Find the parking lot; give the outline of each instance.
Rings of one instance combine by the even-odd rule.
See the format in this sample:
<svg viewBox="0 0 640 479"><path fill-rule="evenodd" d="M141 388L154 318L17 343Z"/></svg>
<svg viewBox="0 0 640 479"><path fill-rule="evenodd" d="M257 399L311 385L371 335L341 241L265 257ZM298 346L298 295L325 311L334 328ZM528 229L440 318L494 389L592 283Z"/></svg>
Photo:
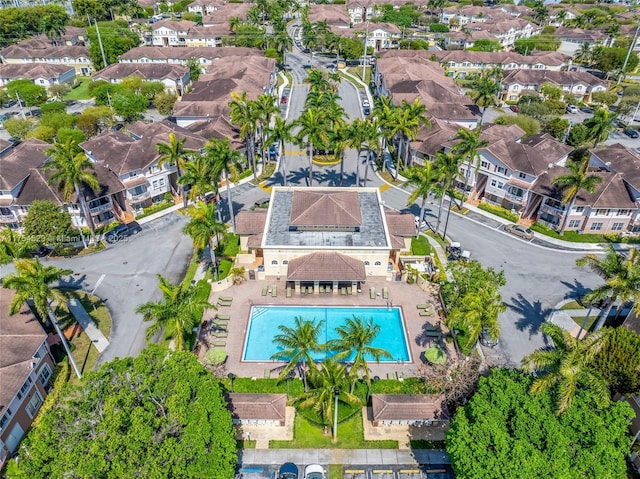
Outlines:
<svg viewBox="0 0 640 479"><path fill-rule="evenodd" d="M402 465L380 465L348 465L342 466L342 473L341 477L345 479L453 479L454 476L450 465L444 464L432 464L428 466ZM277 479L278 475L279 465L263 465L245 464L239 469L235 479ZM299 465L299 478L303 478L304 467ZM323 465L328 472L328 464Z"/></svg>

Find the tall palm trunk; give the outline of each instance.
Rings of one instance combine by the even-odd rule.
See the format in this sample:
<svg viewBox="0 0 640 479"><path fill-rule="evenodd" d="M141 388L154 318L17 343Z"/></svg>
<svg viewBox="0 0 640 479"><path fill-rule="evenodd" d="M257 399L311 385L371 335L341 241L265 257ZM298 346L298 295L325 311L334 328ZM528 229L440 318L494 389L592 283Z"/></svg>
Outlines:
<svg viewBox="0 0 640 479"><path fill-rule="evenodd" d="M255 142L254 133L250 131L249 135L248 146L249 162L251 167L253 171L254 180L257 180L257 170L255 154Z"/></svg>
<svg viewBox="0 0 640 479"><path fill-rule="evenodd" d="M225 170L225 178L227 194L228 208L231 220L232 228L232 232L236 233L235 232L236 227L233 207L232 200L232 195L230 186L229 175L227 170Z"/></svg>
<svg viewBox="0 0 640 479"><path fill-rule="evenodd" d="M88 227L90 231L91 238L91 242L95 244L96 242L95 235L95 231L92 219L87 205L83 195L81 195L79 187L77 184L74 184L74 188L77 196L80 202L80 206L84 217Z"/></svg>
<svg viewBox="0 0 640 479"><path fill-rule="evenodd" d="M283 139L281 142L281 153L283 172L283 185L287 187L287 176L286 157L285 142Z"/></svg>
<svg viewBox="0 0 640 479"><path fill-rule="evenodd" d="M313 144L309 142L309 187L313 186Z"/></svg>
<svg viewBox="0 0 640 479"><path fill-rule="evenodd" d="M610 314L613 307L614 303L615 302L613 298L609 298L608 305L604 313L601 312L601 314L598 319L597 323L595 325L593 330L594 332L600 330L604 325Z"/></svg>
<svg viewBox="0 0 640 479"><path fill-rule="evenodd" d="M445 189L442 195L440 202L438 213L436 228L436 234L439 229L439 228L441 221L441 213L443 208L445 196L447 195L446 186Z"/></svg>
<svg viewBox="0 0 640 479"><path fill-rule="evenodd" d="M402 144L399 140L398 147L396 150L397 156L396 171L393 179L397 181L399 175L399 171L401 159L401 151Z"/></svg>
<svg viewBox="0 0 640 479"><path fill-rule="evenodd" d="M360 166L362 149L358 147L357 151L356 168L356 187L360 187Z"/></svg>
<svg viewBox="0 0 640 479"><path fill-rule="evenodd" d="M421 204L420 213L418 224L416 230L417 228L416 238L418 238L420 232L420 228L423 220L424 220L424 215L426 208L427 197L424 197Z"/></svg>
<svg viewBox="0 0 640 479"><path fill-rule="evenodd" d="M302 361L302 366L298 369L300 369L300 374L303 380L303 385L305 394L307 391L308 393L308 387L306 371L307 371L306 362L307 361Z"/></svg>
<svg viewBox="0 0 640 479"><path fill-rule="evenodd" d="M70 349L68 345L67 340L60 329L57 319L53 311L49 305L47 305L47 310L50 320L54 327L62 343L68 358L78 378L81 379L82 375L80 370L71 353Z"/></svg>
<svg viewBox="0 0 640 479"><path fill-rule="evenodd" d="M370 154L371 152L369 147L367 147L366 152L365 168L364 179L364 187L368 186L367 185L368 179L368 174L370 159Z"/></svg>
<svg viewBox="0 0 640 479"><path fill-rule="evenodd" d="M570 213L575 203L576 195L574 195L569 204L566 212L562 220L562 224L559 233L562 236L564 232L569 220Z"/></svg>
<svg viewBox="0 0 640 479"><path fill-rule="evenodd" d="M340 180L339 184L341 188L343 186L344 172L344 168L345 152L343 149L340 154L341 158L340 165Z"/></svg>

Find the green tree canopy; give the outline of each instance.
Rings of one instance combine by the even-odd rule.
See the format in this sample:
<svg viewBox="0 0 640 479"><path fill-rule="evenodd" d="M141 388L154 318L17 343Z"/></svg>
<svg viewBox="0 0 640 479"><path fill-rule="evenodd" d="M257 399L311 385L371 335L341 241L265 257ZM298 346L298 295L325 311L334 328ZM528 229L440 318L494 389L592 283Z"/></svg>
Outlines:
<svg viewBox="0 0 640 479"><path fill-rule="evenodd" d="M129 120L136 118L148 108L149 100L143 96L144 95L128 92L122 92L114 95L112 99L112 106L117 115L122 116L124 119Z"/></svg>
<svg viewBox="0 0 640 479"><path fill-rule="evenodd" d="M63 391L60 402L44 415L39 425L31 431L21 446L21 461L13 464L16 478L20 474L33 478L67 477L72 470L74 477L122 478L127 477L164 478L169 477L207 477L221 479L233 477L237 458L233 425L219 383L189 352L171 352L153 344L136 358L117 359L102 366L99 371L87 374L83 383L77 386L69 386Z"/></svg>
<svg viewBox="0 0 640 479"><path fill-rule="evenodd" d="M531 54L534 50L549 51L556 51L560 46L560 40L552 34L541 34L539 35L535 35L529 38L525 38L519 39L514 42L514 49L521 54Z"/></svg>
<svg viewBox="0 0 640 479"><path fill-rule="evenodd" d="M19 79L11 81L6 86L9 96L14 99L19 99L28 107L37 106L46 102L47 98L46 89L42 86L36 85L30 80Z"/></svg>
<svg viewBox="0 0 640 479"><path fill-rule="evenodd" d="M53 36L63 28L69 22L69 16L62 5L49 4L40 6L25 6L6 8L0 9L0 48L37 34L42 33Z"/></svg>
<svg viewBox="0 0 640 479"><path fill-rule="evenodd" d="M481 40L476 40L471 48L467 49L473 51L492 52L502 51L502 46L500 42L496 40L486 39L479 39Z"/></svg>
<svg viewBox="0 0 640 479"><path fill-rule="evenodd" d="M640 335L624 327L607 328L602 328L604 346L594 355L593 366L605 379L612 394L619 393L626 396L640 394Z"/></svg>
<svg viewBox="0 0 640 479"><path fill-rule="evenodd" d="M496 118L495 121L496 124L508 125L515 124L517 125L525 131L526 136L530 136L539 133L541 128L540 122L537 119L524 115L517 114L519 115L503 115Z"/></svg>
<svg viewBox="0 0 640 479"><path fill-rule="evenodd" d="M126 21L118 20L111 22L99 22L98 25L107 63L112 64L117 62L119 56L131 49L139 45L140 41L138 35L129 28ZM87 29L87 33L89 40L89 54L96 69L101 69L105 67L102 56L95 26Z"/></svg>
<svg viewBox="0 0 640 479"><path fill-rule="evenodd" d="M32 204L24 221L24 235L39 244L57 246L72 240L77 242L78 238L78 234L71 225L71 218L68 212L62 211L60 207L52 202L36 200Z"/></svg>
<svg viewBox="0 0 640 479"><path fill-rule="evenodd" d="M446 445L456 477L463 479L489 479L545 477L579 479L622 478L626 477L625 455L629 450L631 439L627 429L634 412L626 402L616 402L607 407L596 407L593 398L585 391L579 391L572 406L563 415L555 415L555 400L549 392L531 396L529 392L533 378L518 370L492 370L488 377L480 378L478 390L466 405L457 410L447 436Z"/></svg>
<svg viewBox="0 0 640 479"><path fill-rule="evenodd" d="M14 117L11 117L4 121L4 126L7 132L15 139L20 141L26 138L30 131L34 128L34 124L32 120L27 118L24 119L15 115Z"/></svg>

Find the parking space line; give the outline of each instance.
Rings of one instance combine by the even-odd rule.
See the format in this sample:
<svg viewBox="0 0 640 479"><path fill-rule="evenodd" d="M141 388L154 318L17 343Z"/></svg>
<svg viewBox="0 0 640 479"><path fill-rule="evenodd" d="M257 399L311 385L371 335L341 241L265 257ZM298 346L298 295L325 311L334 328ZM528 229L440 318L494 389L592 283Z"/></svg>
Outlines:
<svg viewBox="0 0 640 479"><path fill-rule="evenodd" d="M387 190L391 187L387 182L379 187L379 190L381 193Z"/></svg>
<svg viewBox="0 0 640 479"><path fill-rule="evenodd" d="M348 469L343 471L345 472L343 473L352 474L363 474L366 472L363 470L358 470Z"/></svg>
<svg viewBox="0 0 640 479"><path fill-rule="evenodd" d="M303 150L299 150L295 151L296 150L292 151L285 151L285 154L289 155L300 154L307 154L307 152Z"/></svg>
<svg viewBox="0 0 640 479"><path fill-rule="evenodd" d="M375 474L391 474L394 472L391 470L375 470L375 468L372 472Z"/></svg>
<svg viewBox="0 0 640 479"><path fill-rule="evenodd" d="M259 187L268 193L271 194L272 190L272 187L261 184L260 183Z"/></svg>
<svg viewBox="0 0 640 479"><path fill-rule="evenodd" d="M399 471L400 473L411 474L416 474L420 473L420 470L416 469L405 469Z"/></svg>

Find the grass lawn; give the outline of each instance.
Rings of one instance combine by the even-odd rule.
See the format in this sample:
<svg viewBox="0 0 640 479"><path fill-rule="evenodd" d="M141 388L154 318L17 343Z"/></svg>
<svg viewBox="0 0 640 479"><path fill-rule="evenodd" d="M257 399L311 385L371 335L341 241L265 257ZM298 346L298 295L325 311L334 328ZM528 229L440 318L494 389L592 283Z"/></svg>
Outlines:
<svg viewBox="0 0 640 479"><path fill-rule="evenodd" d="M92 81L90 77L85 77L79 76L77 77L79 85L71 90L68 94L63 97L64 99L71 100L87 100L92 98L89 94L88 88L91 81Z"/></svg>
<svg viewBox="0 0 640 479"><path fill-rule="evenodd" d="M413 237L411 240L411 249L412 255L421 256L428 256L431 252L431 247L429 241L424 236L420 236L417 238Z"/></svg>
<svg viewBox="0 0 640 479"><path fill-rule="evenodd" d="M583 305L582 305L577 301L572 301L560 307L560 310L564 310L581 309L585 309Z"/></svg>
<svg viewBox="0 0 640 479"><path fill-rule="evenodd" d="M67 328L76 326L70 342L73 356L82 374L93 370L99 355L97 350L82 328L76 323L75 319L70 313L60 312L58 315L60 326L63 331ZM78 298L105 337L109 338L111 329L111 318L107 308L97 296L93 296L81 291L76 291ZM80 382L74 372L72 372L69 381L75 384L79 384Z"/></svg>
<svg viewBox="0 0 640 479"><path fill-rule="evenodd" d="M362 80L362 66L354 66L356 67L351 67L347 68L348 73L349 73L354 76L361 80ZM365 76L364 83L368 85L370 83L371 79L371 68L372 67L369 66L365 67Z"/></svg>
<svg viewBox="0 0 640 479"><path fill-rule="evenodd" d="M329 464L328 475L328 479L341 479L342 477L342 465L335 464L331 464L330 466Z"/></svg>
<svg viewBox="0 0 640 479"><path fill-rule="evenodd" d="M321 427L313 425L297 413L295 420L294 427L294 441L270 441L270 448L277 449L315 448L326 449L331 448L354 449L397 449L398 445L397 441L365 441L363 437L363 428L361 415L357 414L348 420L338 424L338 439L335 445L332 441L331 434L325 435Z"/></svg>
<svg viewBox="0 0 640 479"><path fill-rule="evenodd" d="M588 320L584 328L587 331L591 331L598 318L598 314L594 314L590 315ZM584 323L585 317L583 316L578 317L572 316L573 321L579 326L582 327L583 323Z"/></svg>
<svg viewBox="0 0 640 479"><path fill-rule="evenodd" d="M239 242L240 244L239 236L231 233L227 233L224 240L222 252L217 253L221 256L228 257L234 257L238 254L239 250Z"/></svg>

